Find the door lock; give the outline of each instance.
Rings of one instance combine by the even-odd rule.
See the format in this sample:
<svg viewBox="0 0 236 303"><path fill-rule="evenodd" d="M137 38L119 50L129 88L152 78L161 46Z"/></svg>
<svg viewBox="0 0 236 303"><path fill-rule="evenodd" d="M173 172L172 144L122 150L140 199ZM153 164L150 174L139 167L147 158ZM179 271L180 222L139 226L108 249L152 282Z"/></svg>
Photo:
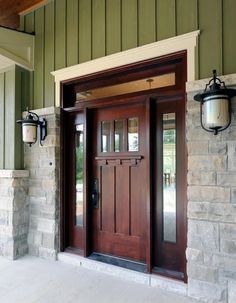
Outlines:
<svg viewBox="0 0 236 303"><path fill-rule="evenodd" d="M91 195L91 199L92 207L97 209L98 207L99 209L99 199L98 184L98 178L93 178L92 183Z"/></svg>

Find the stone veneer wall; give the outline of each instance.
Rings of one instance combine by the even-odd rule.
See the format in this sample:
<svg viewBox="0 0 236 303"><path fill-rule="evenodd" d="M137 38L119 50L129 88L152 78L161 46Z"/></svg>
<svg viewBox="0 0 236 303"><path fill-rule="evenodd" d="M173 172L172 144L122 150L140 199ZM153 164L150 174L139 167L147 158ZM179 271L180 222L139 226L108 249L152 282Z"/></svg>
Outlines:
<svg viewBox="0 0 236 303"><path fill-rule="evenodd" d="M59 248L59 169L60 165L59 160L60 148L59 119L60 109L52 107L33 111L40 116L46 118L47 122L47 128L48 134L42 147L37 143L30 147L25 145L24 159L25 165L25 169L29 170L29 192L28 196L29 200L29 231L28 238L29 254L51 259L56 259Z"/></svg>
<svg viewBox="0 0 236 303"><path fill-rule="evenodd" d="M29 172L22 170L0 170L0 256L6 257L10 259L16 259L21 256L22 256L28 252L27 237L28 233L29 217L29 211L27 194L28 192L28 180Z"/></svg>
<svg viewBox="0 0 236 303"><path fill-rule="evenodd" d="M221 302L236 303L236 99L232 103L233 108L232 125L228 129L216 136L203 130L200 125L200 108L199 103L193 101L193 97L198 91L202 91L209 79L187 83L187 137L188 159L188 237L187 259L188 261L187 267L188 277L188 296L200 299L205 302ZM229 86L236 86L236 74L232 75L220 77Z"/></svg>

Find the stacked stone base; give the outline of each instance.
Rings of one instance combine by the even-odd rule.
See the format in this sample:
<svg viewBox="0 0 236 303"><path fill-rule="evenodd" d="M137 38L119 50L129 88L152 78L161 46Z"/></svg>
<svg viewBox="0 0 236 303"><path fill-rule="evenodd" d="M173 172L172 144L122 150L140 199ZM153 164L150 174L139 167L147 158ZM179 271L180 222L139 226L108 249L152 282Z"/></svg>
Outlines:
<svg viewBox="0 0 236 303"><path fill-rule="evenodd" d="M0 170L0 256L3 256L13 260L21 256L25 255L28 251L28 246L27 241L29 221L29 208L27 194L28 196L28 180L29 172L22 170Z"/></svg>

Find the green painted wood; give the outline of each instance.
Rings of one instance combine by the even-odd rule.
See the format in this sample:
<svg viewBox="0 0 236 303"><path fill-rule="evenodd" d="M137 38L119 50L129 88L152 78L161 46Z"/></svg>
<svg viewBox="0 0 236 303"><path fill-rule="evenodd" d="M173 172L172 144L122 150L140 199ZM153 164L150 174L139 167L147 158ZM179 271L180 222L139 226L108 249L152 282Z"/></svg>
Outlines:
<svg viewBox="0 0 236 303"><path fill-rule="evenodd" d="M91 37L92 23L92 7L91 0L80 0L79 3L79 61L80 63L85 62L91 60L92 54L92 41Z"/></svg>
<svg viewBox="0 0 236 303"><path fill-rule="evenodd" d="M212 76L212 70L216 68L218 75L222 75L222 4L222 0L199 0L199 27L201 31L199 48L200 64L200 78L206 78Z"/></svg>
<svg viewBox="0 0 236 303"><path fill-rule="evenodd" d="M177 15L176 13L177 25L177 35L179 35L193 31L198 29L198 21L197 0L178 0L176 3L176 9Z"/></svg>
<svg viewBox="0 0 236 303"><path fill-rule="evenodd" d="M122 38L122 50L125 50L137 47L138 43L138 17L137 19L138 13L138 7L137 0L122 0L122 7L121 12L122 16L122 34L121 32Z"/></svg>
<svg viewBox="0 0 236 303"><path fill-rule="evenodd" d="M5 147L4 145L5 150L4 155L5 153L4 168L7 169L15 169L15 127L16 129L15 120L15 68L10 70L5 73Z"/></svg>
<svg viewBox="0 0 236 303"><path fill-rule="evenodd" d="M5 113L5 75L4 73L0 73L0 169L4 169L5 167L5 160L4 162L5 154Z"/></svg>
<svg viewBox="0 0 236 303"><path fill-rule="evenodd" d="M106 54L105 30L105 0L93 0L92 3L92 57L93 59L105 56Z"/></svg>
<svg viewBox="0 0 236 303"><path fill-rule="evenodd" d="M121 0L111 0L106 2L106 54L108 55L114 53L120 52L121 50Z"/></svg>
<svg viewBox="0 0 236 303"><path fill-rule="evenodd" d="M34 109L41 108L44 106L44 63L45 65L44 58L44 46L45 48L44 41L44 7L42 7L35 12L35 62L34 83Z"/></svg>
<svg viewBox="0 0 236 303"><path fill-rule="evenodd" d="M22 117L22 102L26 97L24 89L24 82L23 80L25 71L21 68L17 66L16 65L15 72L15 90L14 103L15 113L13 121L10 123L13 123L12 128L14 128L14 169L22 169L23 167L23 146L21 132L21 126L18 124L16 124L16 121L21 119Z"/></svg>
<svg viewBox="0 0 236 303"><path fill-rule="evenodd" d="M34 12L30 13L25 16L25 31L28 33L33 33L35 31L34 24Z"/></svg>
<svg viewBox="0 0 236 303"><path fill-rule="evenodd" d="M54 2L55 4L55 50L56 48L55 57L55 69L57 70L66 67L66 0L58 0Z"/></svg>
<svg viewBox="0 0 236 303"><path fill-rule="evenodd" d="M156 8L157 28L157 41L173 37L176 35L176 13L175 0L164 0L166 1L161 0L157 0L156 4Z"/></svg>
<svg viewBox="0 0 236 303"><path fill-rule="evenodd" d="M223 3L223 43L224 41L223 48L223 74L228 74L235 73L236 71L236 62L235 58L236 58L235 54L236 46L236 18L235 14L236 10L236 1L234 0L224 0Z"/></svg>
<svg viewBox="0 0 236 303"><path fill-rule="evenodd" d="M51 73L55 68L54 63L55 59L54 52L55 54L54 41L55 37L54 26L54 3L52 2L45 7L45 57L44 78L44 107L54 106L54 79Z"/></svg>
<svg viewBox="0 0 236 303"><path fill-rule="evenodd" d="M20 15L20 21L19 30L21 31L25 31L25 16L24 15Z"/></svg>
<svg viewBox="0 0 236 303"><path fill-rule="evenodd" d="M141 45L147 44L156 41L156 1L154 0L138 0L138 26L139 30L138 37L138 44Z"/></svg>
<svg viewBox="0 0 236 303"><path fill-rule="evenodd" d="M78 0L69 0L71 1L67 1L67 52L66 50L67 58L67 66L71 66L77 64L78 62Z"/></svg>

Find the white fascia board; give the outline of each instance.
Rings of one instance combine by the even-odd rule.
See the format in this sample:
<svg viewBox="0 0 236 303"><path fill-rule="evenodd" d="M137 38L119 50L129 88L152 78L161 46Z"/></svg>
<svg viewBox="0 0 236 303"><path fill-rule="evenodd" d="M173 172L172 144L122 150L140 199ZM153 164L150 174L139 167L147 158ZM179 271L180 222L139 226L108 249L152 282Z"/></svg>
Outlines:
<svg viewBox="0 0 236 303"><path fill-rule="evenodd" d="M2 66L7 67L7 63L12 65L12 63L19 65L29 70L34 70L34 35L28 34L14 30L8 29L0 26L0 66L2 62ZM6 58L4 61L2 57Z"/></svg>
<svg viewBox="0 0 236 303"><path fill-rule="evenodd" d="M195 55L196 57L195 50L200 30L192 32L167 39L156 42L110 55L72 66L55 71L50 73L55 77L55 86L56 106L60 106L60 83L67 80L87 75L94 73L103 71L133 63L154 58L184 50L187 50L187 81L195 81Z"/></svg>

